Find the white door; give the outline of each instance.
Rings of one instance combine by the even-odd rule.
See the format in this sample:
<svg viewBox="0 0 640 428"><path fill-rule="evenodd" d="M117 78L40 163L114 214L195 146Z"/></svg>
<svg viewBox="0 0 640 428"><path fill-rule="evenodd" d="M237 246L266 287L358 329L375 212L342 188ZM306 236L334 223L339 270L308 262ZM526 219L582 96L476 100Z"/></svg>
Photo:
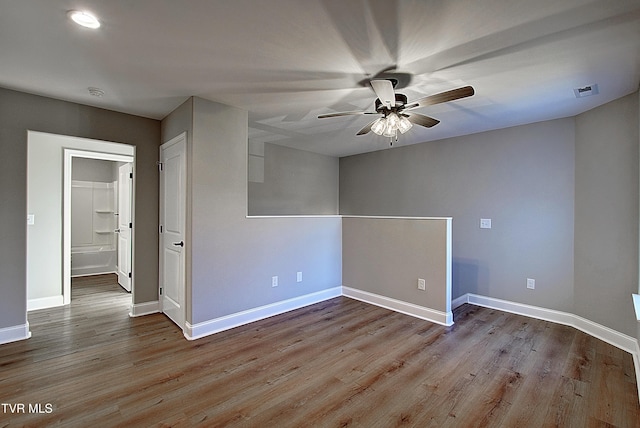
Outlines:
<svg viewBox="0 0 640 428"><path fill-rule="evenodd" d="M185 317L185 256L186 192L186 135L183 134L160 146L161 171L160 178L160 268L159 276L160 282L160 299L162 311L184 331Z"/></svg>
<svg viewBox="0 0 640 428"><path fill-rule="evenodd" d="M132 227L131 210L132 180L132 164L127 163L119 167L117 198L117 208L118 216L116 233L117 245L117 269L118 283L127 291L131 292L131 231Z"/></svg>

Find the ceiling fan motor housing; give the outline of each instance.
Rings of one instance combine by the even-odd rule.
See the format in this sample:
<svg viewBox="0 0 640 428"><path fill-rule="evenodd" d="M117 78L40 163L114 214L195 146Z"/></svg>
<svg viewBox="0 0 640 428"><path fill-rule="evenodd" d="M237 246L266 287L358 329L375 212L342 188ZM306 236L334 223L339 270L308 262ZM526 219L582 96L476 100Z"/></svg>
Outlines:
<svg viewBox="0 0 640 428"><path fill-rule="evenodd" d="M395 93L395 106L388 110L385 105L381 102L378 97L375 101L375 110L379 113L386 115L391 112L395 112L397 113L402 110L407 103L407 98L405 94Z"/></svg>

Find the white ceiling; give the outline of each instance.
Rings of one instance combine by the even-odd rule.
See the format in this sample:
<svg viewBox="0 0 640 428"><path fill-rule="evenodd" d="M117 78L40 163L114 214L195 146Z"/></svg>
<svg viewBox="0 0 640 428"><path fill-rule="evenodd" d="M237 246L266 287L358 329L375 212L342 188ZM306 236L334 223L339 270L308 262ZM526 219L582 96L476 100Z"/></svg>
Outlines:
<svg viewBox="0 0 640 428"><path fill-rule="evenodd" d="M372 110L375 93L360 83L368 77L395 65L397 70L413 75L410 85L401 91L409 100L470 84L477 92L473 97L417 110L442 121L430 130L416 126L400 137L397 146L574 115L638 90L640 75L640 0L427 0L421 1L349 0L0 0L0 86L157 119L161 119L192 95L249 110L250 141L270 142L336 156L389 148L389 140L371 133L356 137L355 133L373 119L370 115L317 119L318 114L347 110ZM67 18L67 10L85 9L94 13L103 23L99 30L80 29ZM600 94L577 100L572 89L598 83ZM92 85L106 91L102 98L91 97L86 89Z"/></svg>

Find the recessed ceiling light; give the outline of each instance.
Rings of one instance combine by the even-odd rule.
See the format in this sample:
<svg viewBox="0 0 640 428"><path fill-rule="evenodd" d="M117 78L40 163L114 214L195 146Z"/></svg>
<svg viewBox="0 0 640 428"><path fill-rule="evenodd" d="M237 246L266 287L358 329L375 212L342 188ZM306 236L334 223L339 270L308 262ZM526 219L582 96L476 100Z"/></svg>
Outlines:
<svg viewBox="0 0 640 428"><path fill-rule="evenodd" d="M104 96L105 94L105 93L102 89L95 87L89 87L88 90L89 94L93 96L100 97Z"/></svg>
<svg viewBox="0 0 640 428"><path fill-rule="evenodd" d="M95 29L99 28L101 24L97 18L93 15L85 11L77 11L73 10L68 12L69 18L79 25L83 26L88 28Z"/></svg>

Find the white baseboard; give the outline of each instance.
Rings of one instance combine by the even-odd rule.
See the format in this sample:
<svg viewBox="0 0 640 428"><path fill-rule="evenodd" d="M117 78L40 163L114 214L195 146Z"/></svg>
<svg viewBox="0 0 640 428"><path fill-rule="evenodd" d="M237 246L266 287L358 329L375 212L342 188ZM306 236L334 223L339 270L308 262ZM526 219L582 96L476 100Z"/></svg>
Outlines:
<svg viewBox="0 0 640 428"><path fill-rule="evenodd" d="M30 299L27 302L27 311L30 311L55 307L62 306L64 305L64 300L62 295L57 296L47 297L42 298Z"/></svg>
<svg viewBox="0 0 640 428"><path fill-rule="evenodd" d="M640 343L636 342L636 352L632 353L634 364L635 369L636 381L638 392L639 402L640 400Z"/></svg>
<svg viewBox="0 0 640 428"><path fill-rule="evenodd" d="M640 344L637 339L573 314L539 307L467 293L453 300L451 305L453 309L467 303L548 321L570 326L590 335L606 342L618 348L631 354L634 363L639 399L640 397Z"/></svg>
<svg viewBox="0 0 640 428"><path fill-rule="evenodd" d="M29 326L28 322L24 324L0 329L0 345L17 341L28 339L31 337L31 333L29 330Z"/></svg>
<svg viewBox="0 0 640 428"><path fill-rule="evenodd" d="M184 334L187 339L193 340L246 324L314 304L333 298L342 296L341 287L333 288L271 304L232 314L192 325L186 321L185 325Z"/></svg>
<svg viewBox="0 0 640 428"><path fill-rule="evenodd" d="M451 308L452 310L455 309L464 304L469 303L468 298L468 294L466 294L464 295L452 300L451 304Z"/></svg>
<svg viewBox="0 0 640 428"><path fill-rule="evenodd" d="M493 298L472 294L470 293L463 296L468 303L481 306L544 320L573 327L632 354L637 352L638 343L636 339L594 322L570 313L524 304ZM455 302L465 299L459 298Z"/></svg>
<svg viewBox="0 0 640 428"><path fill-rule="evenodd" d="M149 302L146 302L138 304L132 304L130 310L129 317L137 317L151 314L160 312L160 308L159 301L153 301Z"/></svg>
<svg viewBox="0 0 640 428"><path fill-rule="evenodd" d="M449 326L453 325L453 316L452 312L444 312L384 296L344 286L342 286L342 295L348 297L381 307L429 321L442 325Z"/></svg>

